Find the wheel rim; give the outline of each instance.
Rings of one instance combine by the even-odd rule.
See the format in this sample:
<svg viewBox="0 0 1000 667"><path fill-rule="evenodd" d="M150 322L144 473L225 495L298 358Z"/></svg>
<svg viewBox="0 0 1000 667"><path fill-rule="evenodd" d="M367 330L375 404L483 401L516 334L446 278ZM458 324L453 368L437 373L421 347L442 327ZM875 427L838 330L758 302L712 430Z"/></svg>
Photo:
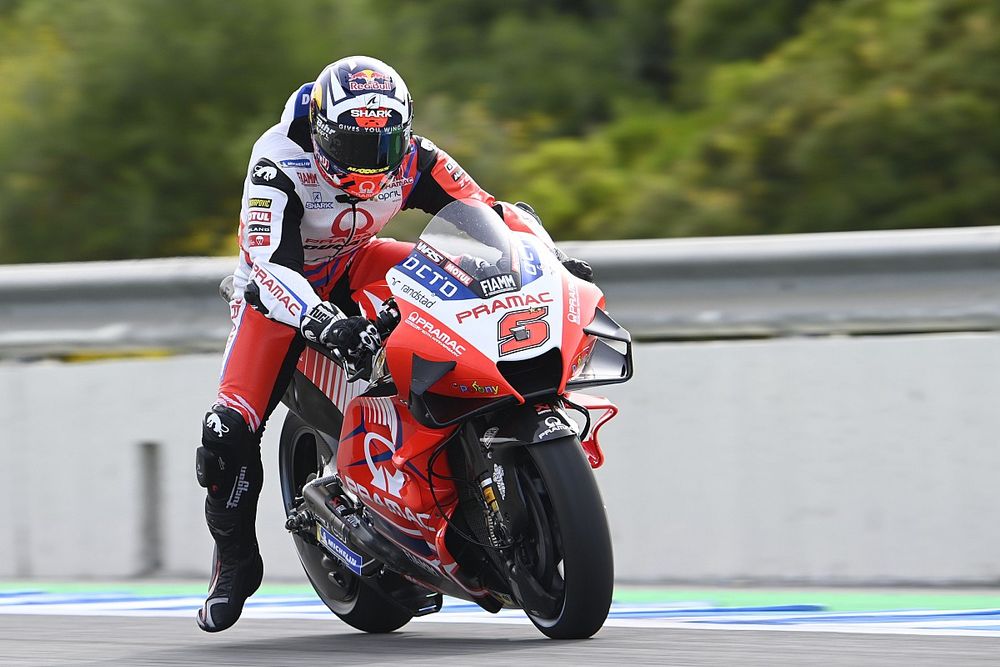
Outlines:
<svg viewBox="0 0 1000 667"><path fill-rule="evenodd" d="M524 546L532 558L531 574L551 595L555 612L554 616L546 617L526 611L540 625L548 625L560 619L565 602L565 583L563 569L564 560L562 543L557 521L550 504L544 496L537 470L532 470L532 475L525 475L522 486L526 506L531 517L532 534L526 538Z"/></svg>

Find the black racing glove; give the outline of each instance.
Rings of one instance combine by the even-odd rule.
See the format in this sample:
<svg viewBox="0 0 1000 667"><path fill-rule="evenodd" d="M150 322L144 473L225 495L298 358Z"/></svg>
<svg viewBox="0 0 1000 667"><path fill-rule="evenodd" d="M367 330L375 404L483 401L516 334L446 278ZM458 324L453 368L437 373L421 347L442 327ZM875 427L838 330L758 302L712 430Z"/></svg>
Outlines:
<svg viewBox="0 0 1000 667"><path fill-rule="evenodd" d="M576 277L594 284L594 274L592 268L589 263L583 260L572 258L565 258L561 263L569 272Z"/></svg>
<svg viewBox="0 0 1000 667"><path fill-rule="evenodd" d="M329 349L336 359L357 366L376 352L381 344L381 339L374 325L366 318L362 316L345 317L336 306L328 302L323 302L311 308L303 318L300 327L303 336L308 340L322 345Z"/></svg>

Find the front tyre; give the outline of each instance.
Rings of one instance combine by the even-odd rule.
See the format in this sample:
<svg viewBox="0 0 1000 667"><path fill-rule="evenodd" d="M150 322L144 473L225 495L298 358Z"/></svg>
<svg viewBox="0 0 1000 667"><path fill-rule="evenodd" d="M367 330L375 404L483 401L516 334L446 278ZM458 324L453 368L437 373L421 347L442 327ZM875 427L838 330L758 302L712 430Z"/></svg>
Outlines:
<svg viewBox="0 0 1000 667"><path fill-rule="evenodd" d="M529 447L517 468L528 511L532 518L534 535L526 536L527 547L533 551L534 577L557 599L556 612L548 617L528 612L529 618L542 633L553 639L585 639L596 633L606 620L611 605L614 573L612 545L605 510L595 478L578 439L574 436Z"/></svg>
<svg viewBox="0 0 1000 667"><path fill-rule="evenodd" d="M307 542L297 535L292 534L295 547L308 579L319 597L333 613L350 626L368 633L388 633L400 628L411 619L412 615L390 601L328 554L318 545ZM301 494L302 486L323 468L323 460L330 461L335 454L320 435L293 412L289 412L282 429L279 450L279 471L283 500L286 514L293 509L294 499ZM398 577L389 572L385 577Z"/></svg>

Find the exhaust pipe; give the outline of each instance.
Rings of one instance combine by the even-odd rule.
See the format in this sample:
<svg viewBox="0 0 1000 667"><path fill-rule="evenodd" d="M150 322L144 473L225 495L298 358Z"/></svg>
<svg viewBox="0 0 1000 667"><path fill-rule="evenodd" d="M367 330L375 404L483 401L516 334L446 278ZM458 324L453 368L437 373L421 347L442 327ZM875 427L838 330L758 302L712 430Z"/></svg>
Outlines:
<svg viewBox="0 0 1000 667"><path fill-rule="evenodd" d="M286 525L289 530L300 533L308 533L319 541L316 526L324 528L362 556L363 561L360 565L360 576L365 577L377 576L381 572L383 564L393 571L403 574L420 585L446 589L451 587L451 582L417 565L375 531L368 521L358 514L357 509L344 502L338 475L331 475L310 481L303 488L304 507L289 516Z"/></svg>
<svg viewBox="0 0 1000 667"><path fill-rule="evenodd" d="M492 596L475 596L451 580L431 571L430 566L416 561L416 557L408 557L402 549L394 546L385 538L376 532L367 519L343 495L339 478L336 474L312 480L304 486L302 492L304 504L287 517L286 529L321 543L327 551L333 551L322 538L319 528L324 528L362 557L360 567L351 567L349 554L333 553L336 557L365 579L377 576L382 572L383 565L419 586L435 589L451 596L473 601L489 612L495 613L503 606ZM432 613L440 608L439 601L436 606L414 614ZM466 582L469 589L481 588L476 582Z"/></svg>

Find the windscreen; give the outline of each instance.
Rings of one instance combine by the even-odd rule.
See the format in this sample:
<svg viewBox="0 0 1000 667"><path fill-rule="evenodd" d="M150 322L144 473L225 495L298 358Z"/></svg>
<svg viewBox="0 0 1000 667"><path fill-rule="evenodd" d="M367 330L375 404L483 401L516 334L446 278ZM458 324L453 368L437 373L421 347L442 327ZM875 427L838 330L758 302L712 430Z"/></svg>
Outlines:
<svg viewBox="0 0 1000 667"><path fill-rule="evenodd" d="M417 250L473 291L482 298L519 290L521 286L519 267L510 232L496 211L485 203L473 200L459 200L446 205L428 224L417 243Z"/></svg>

